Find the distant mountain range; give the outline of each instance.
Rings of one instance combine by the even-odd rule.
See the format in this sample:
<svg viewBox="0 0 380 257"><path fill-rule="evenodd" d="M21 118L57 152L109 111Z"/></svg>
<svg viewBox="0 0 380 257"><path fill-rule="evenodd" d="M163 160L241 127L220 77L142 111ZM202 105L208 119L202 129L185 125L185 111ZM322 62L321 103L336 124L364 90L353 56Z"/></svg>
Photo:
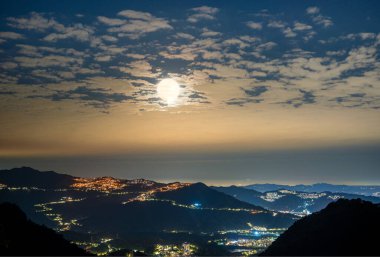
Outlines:
<svg viewBox="0 0 380 257"><path fill-rule="evenodd" d="M380 231L380 206L359 199L353 200L339 199L338 201L329 204L326 208L319 212L312 214L297 221L273 243L266 251L261 254L263 256L361 256L380 256L380 250L377 232Z"/></svg>
<svg viewBox="0 0 380 257"><path fill-rule="evenodd" d="M26 167L0 171L0 201L7 201L15 203L21 207L33 221L50 227L63 234L68 239L82 245L95 253L108 254L122 248L137 249L155 244L158 242L169 243L195 242L199 245L206 244L209 239L225 232L251 229L248 224L269 228L287 228L298 218L290 214L278 214L261 207L240 200L211 188L201 183L192 184L179 182L166 184L143 179L128 180L109 177L89 178L74 177L53 172L43 172Z"/></svg>
<svg viewBox="0 0 380 257"><path fill-rule="evenodd" d="M234 197L239 200L271 210L276 211L284 212L303 213L308 214L325 208L328 204L341 198L352 199L360 198L375 203L380 203L380 197L369 196L337 192L333 193L328 191L320 192L304 192L287 189L280 189L271 191L261 192L243 187L231 186L229 187L212 187L214 189Z"/></svg>
<svg viewBox="0 0 380 257"><path fill-rule="evenodd" d="M359 198L376 203L380 203L380 198L371 195L376 195L375 187L371 187L368 192L361 188L360 194L342 192L320 191L329 186L304 186L306 191L297 191L298 187L287 187L280 185L254 185L246 187L210 187L202 183L161 183L144 179L119 179L111 177L84 178L61 174L51 171L43 172L27 167L0 171L0 202L11 202L17 204L33 222L46 225L60 233L67 239L94 253L106 255L133 252L144 254L143 252L157 244L180 244L186 242L195 243L198 247L197 253L204 255L227 254L227 244L242 244L236 238L243 238L244 242L257 242L257 235L264 238L277 236L302 216L322 209L336 200L343 198L350 199ZM347 191L350 186L339 186L329 185L330 189ZM311 192L313 187L318 192ZM257 187L260 191L251 188Z"/></svg>
<svg viewBox="0 0 380 257"><path fill-rule="evenodd" d="M16 205L8 203L0 203L0 255L35 256L37 255L42 256L76 256L91 255L77 246L64 239L63 237L52 230L28 220L26 216Z"/></svg>
<svg viewBox="0 0 380 257"><path fill-rule="evenodd" d="M253 184L244 187L246 188L255 190L259 192L263 192L274 191L283 189L304 192L325 192L354 194L380 197L380 186L376 185L369 185L371 186L363 185L336 185L324 183L316 183L318 184L307 185L303 185L303 184L291 186L287 185L275 184Z"/></svg>

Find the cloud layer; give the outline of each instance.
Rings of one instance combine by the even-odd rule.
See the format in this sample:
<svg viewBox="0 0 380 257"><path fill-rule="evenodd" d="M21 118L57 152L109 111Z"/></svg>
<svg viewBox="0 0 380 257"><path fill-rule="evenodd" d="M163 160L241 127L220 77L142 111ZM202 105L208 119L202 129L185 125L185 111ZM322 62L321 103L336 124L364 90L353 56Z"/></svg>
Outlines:
<svg viewBox="0 0 380 257"><path fill-rule="evenodd" d="M258 105L280 106L284 108L301 108L309 106L380 109L380 64L378 54L380 43L380 33L369 26L361 31L339 32L339 21L324 13L324 9L318 6L308 6L292 17L267 10L246 11L242 8L234 11L237 15L231 16L231 11L220 6L203 5L179 9L174 13L152 10L123 9L96 16L67 13L64 18L55 13L47 13L34 10L27 14L7 16L3 19L0 34L0 98L36 99L41 98L55 102L70 101L77 104L107 109L113 105L130 103L140 110L168 108L157 95L155 85L163 78L172 77L181 85L180 106L242 107L249 108ZM107 80L107 85L93 82ZM75 82L71 87L60 85ZM121 81L126 86L119 86Z"/></svg>

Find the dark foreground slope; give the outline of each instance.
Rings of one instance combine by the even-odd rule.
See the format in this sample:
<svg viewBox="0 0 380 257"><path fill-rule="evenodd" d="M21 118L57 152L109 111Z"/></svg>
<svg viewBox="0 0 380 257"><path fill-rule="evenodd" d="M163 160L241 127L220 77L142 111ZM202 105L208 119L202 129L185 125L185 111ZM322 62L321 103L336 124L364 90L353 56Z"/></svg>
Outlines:
<svg viewBox="0 0 380 257"><path fill-rule="evenodd" d="M351 200L340 199L336 202L329 204L325 209L304 218L296 222L271 245L261 256L287 256L291 255L296 256L335 256L344 255L348 256L359 255L380 255L380 249L378 245L378 231L380 231L380 206L359 199Z"/></svg>
<svg viewBox="0 0 380 257"><path fill-rule="evenodd" d="M89 255L88 253L64 239L63 237L52 230L40 225L35 224L26 218L26 216L16 205L8 203L0 203L0 255L6 255L29 256L33 255L66 256L78 256Z"/></svg>

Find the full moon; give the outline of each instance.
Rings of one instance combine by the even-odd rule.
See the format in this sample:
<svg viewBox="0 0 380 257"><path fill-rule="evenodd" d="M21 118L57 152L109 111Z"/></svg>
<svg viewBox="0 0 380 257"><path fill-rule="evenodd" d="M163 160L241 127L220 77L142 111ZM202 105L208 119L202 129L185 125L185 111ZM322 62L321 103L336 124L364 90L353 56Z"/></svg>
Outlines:
<svg viewBox="0 0 380 257"><path fill-rule="evenodd" d="M157 85L157 95L166 102L168 106L173 106L176 104L178 97L180 93L180 86L175 80L168 78L160 81Z"/></svg>

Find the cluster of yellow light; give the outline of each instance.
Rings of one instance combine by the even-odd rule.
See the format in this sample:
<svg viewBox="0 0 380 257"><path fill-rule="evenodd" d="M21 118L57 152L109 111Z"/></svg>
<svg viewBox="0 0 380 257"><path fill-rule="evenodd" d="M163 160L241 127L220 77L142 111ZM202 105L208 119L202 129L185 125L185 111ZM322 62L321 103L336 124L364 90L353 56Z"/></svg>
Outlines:
<svg viewBox="0 0 380 257"><path fill-rule="evenodd" d="M154 182L149 180L143 179L133 179L135 180L130 180L126 182L129 184L137 184L142 185L148 187L152 186L156 183Z"/></svg>
<svg viewBox="0 0 380 257"><path fill-rule="evenodd" d="M6 185L2 184L0 184L0 190L2 189L12 191L33 191L31 190L36 191L46 191L46 189L34 187L10 187Z"/></svg>
<svg viewBox="0 0 380 257"><path fill-rule="evenodd" d="M188 243L184 243L181 245L165 245L159 244L155 245L155 248L153 254L155 256L173 257L188 256L192 256L196 252L198 248L196 245Z"/></svg>
<svg viewBox="0 0 380 257"><path fill-rule="evenodd" d="M72 184L71 187L79 189L95 190L99 191L103 191L110 192L108 191L118 190L122 189L127 186L126 184L119 180L111 177L102 177L98 178L76 178L74 179L75 183Z"/></svg>
<svg viewBox="0 0 380 257"><path fill-rule="evenodd" d="M243 257L244 256L248 256L257 255L258 251L256 250L248 250L250 251L246 251L242 252Z"/></svg>
<svg viewBox="0 0 380 257"><path fill-rule="evenodd" d="M140 201L157 200L159 200L154 198L154 194L158 192L164 192L177 190L187 186L189 186L192 184L190 183L184 183L176 182L160 187L156 188L146 192L144 192L135 197L128 200L128 201L121 203L123 204L127 204L131 202Z"/></svg>
<svg viewBox="0 0 380 257"><path fill-rule="evenodd" d="M265 238L255 239L249 239L243 238L245 239L230 240L226 240L225 245L230 246L250 247L261 248L266 248L274 242L277 237L263 237Z"/></svg>
<svg viewBox="0 0 380 257"><path fill-rule="evenodd" d="M110 242L114 240L113 238L100 238L99 240L93 241L91 238L91 242L87 241L73 241L71 242L75 244L82 247L83 248L87 251L98 256L109 256L110 253L122 249L112 245ZM128 256L130 255L125 255Z"/></svg>
<svg viewBox="0 0 380 257"><path fill-rule="evenodd" d="M44 203L35 204L36 209L37 207L36 212L39 212L43 213L57 223L57 227L56 230L59 231L66 231L70 230L74 226L82 226L78 221L77 219L64 219L62 215L58 213L54 213L53 211L54 211L52 207L51 206L60 204L64 204L74 202L78 202L83 200L86 198L73 198L69 196L65 196L60 199L61 200Z"/></svg>
<svg viewBox="0 0 380 257"><path fill-rule="evenodd" d="M254 215L261 213L267 213L267 211L261 210L250 210L250 213Z"/></svg>
<svg viewBox="0 0 380 257"><path fill-rule="evenodd" d="M176 190L180 189L184 187L190 186L192 184L190 183L184 183L176 182L174 183L173 183L160 187L155 190L157 192L164 192Z"/></svg>

